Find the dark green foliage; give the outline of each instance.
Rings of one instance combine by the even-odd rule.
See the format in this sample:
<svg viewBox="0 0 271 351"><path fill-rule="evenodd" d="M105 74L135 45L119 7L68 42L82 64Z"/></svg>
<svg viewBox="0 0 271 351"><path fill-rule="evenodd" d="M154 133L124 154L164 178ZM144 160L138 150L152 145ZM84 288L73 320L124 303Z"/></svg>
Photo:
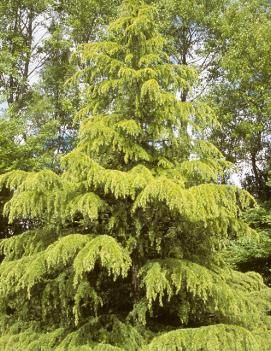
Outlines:
<svg viewBox="0 0 271 351"><path fill-rule="evenodd" d="M264 207L260 207L256 209L251 209L244 214L244 218L249 225L257 230L259 236L248 238L242 238L237 241L233 241L227 252L227 255L231 263L237 267L242 271L255 271L260 273L263 277L267 285L270 286L271 282L271 222L270 207L267 202Z"/></svg>

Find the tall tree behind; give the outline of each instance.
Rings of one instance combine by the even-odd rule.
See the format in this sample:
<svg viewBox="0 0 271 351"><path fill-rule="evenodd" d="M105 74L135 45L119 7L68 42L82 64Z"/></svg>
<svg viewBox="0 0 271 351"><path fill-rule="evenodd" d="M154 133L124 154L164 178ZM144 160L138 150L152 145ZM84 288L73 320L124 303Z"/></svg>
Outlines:
<svg viewBox="0 0 271 351"><path fill-rule="evenodd" d="M187 98L191 99L203 95L208 87L210 76L214 65L218 56L218 47L210 45L213 41L217 25L220 21L229 2L228 0L208 0L200 1L192 0L188 1L182 0L159 0L158 3L160 10L160 18L164 35L169 39L168 44L171 58L174 62L185 65L192 65L197 68L201 82L188 98L189 91L182 92L181 98L184 102Z"/></svg>
<svg viewBox="0 0 271 351"><path fill-rule="evenodd" d="M77 132L77 125L72 125L72 117L80 105L77 87L69 87L65 85L66 80L73 74L77 63L69 61L72 53L82 40L97 40L102 29L108 18L116 12L117 0L105 6L105 2L88 0L82 0L75 2L61 2L53 0L48 1L2 1L0 7L0 44L1 48L0 61L0 90L2 105L0 133L1 141L1 173L13 169L33 170L45 168L59 169L59 157L72 148ZM1 217L0 235L5 236L9 233L15 231L14 225L10 227L5 219ZM9 198L10 194L6 188L1 191L0 210Z"/></svg>
<svg viewBox="0 0 271 351"><path fill-rule="evenodd" d="M201 84L189 94L184 91L181 97L184 100L190 100L198 96L205 97L211 90L213 93L211 98L217 107L216 112L222 127L215 126L212 139L223 152L229 161L239 165L244 172L241 176L243 185L262 201L269 199L270 191L266 185L270 156L269 80L270 76L270 2L263 0L258 0L247 2L242 0L234 2L226 0L200 1L166 1L160 0L158 3L161 9L161 23L163 23L163 32L171 39L169 43L171 56L174 61L183 64L193 64L199 71L201 78Z"/></svg>
<svg viewBox="0 0 271 351"><path fill-rule="evenodd" d="M75 139L78 126L73 125L72 118L75 113L80 107L79 89L75 86L69 86L64 83L73 75L77 66L78 62L71 60L71 54L82 42L97 41L102 32L104 26L115 13L117 9L117 1L106 1L106 7L104 1L81 0L74 2L52 2L50 10L51 21L48 26L48 30L49 38L44 42L43 49L47 56L40 74L40 79L34 88L32 98L28 104L29 108L26 112L26 118L31 119L33 124L32 131L36 132L41 129L49 122L49 128L54 130L53 134L54 138L48 141L44 148L48 151L47 156L51 156L51 163L45 165L51 168L58 167L59 156L68 151L73 147L73 143ZM38 150L38 145L36 145L34 150Z"/></svg>
<svg viewBox="0 0 271 351"><path fill-rule="evenodd" d="M216 107L222 129L214 131L212 139L224 153L227 159L241 166L243 170L242 179L243 186L249 190L261 201L267 201L270 197L270 189L267 185L268 174L271 152L270 144L271 126L270 82L271 76L270 60L271 50L271 7L269 1L255 0L250 2L242 1L236 2L227 8L220 25L219 34L215 45L220 49L220 59L217 63L217 74L213 77L218 80L218 84L214 83L211 97Z"/></svg>
<svg viewBox="0 0 271 351"><path fill-rule="evenodd" d="M0 86L0 92L5 95L6 102L10 105L13 104L14 108L18 109L23 106L27 98L29 80L35 69L32 65L35 60L39 61L39 43L34 44L35 40L34 38L38 31L42 31L43 26L41 23L42 17L46 12L48 4L48 0L34 1L28 1L22 0L18 1L2 0L0 8L0 37L1 53ZM40 61L35 63L39 65Z"/></svg>
<svg viewBox="0 0 271 351"><path fill-rule="evenodd" d="M65 152L67 145L72 144L66 140L63 134L68 129L66 135L71 136L71 117L78 106L79 102L76 98L77 91L72 92L64 87L66 80L73 74L76 64L70 62L70 55L80 43L97 40L102 31L102 27L117 10L118 1L108 1L79 0L75 2L50 0L34 1L11 1L5 0L1 2L0 35L1 54L0 59L0 89L1 99L9 118L14 118L21 127L17 129L21 145L28 144L27 150L30 154L26 158L31 157L31 149L37 165L30 161L29 168L38 167L44 163L48 166L48 157L54 158L55 153ZM44 153L44 162L37 158L42 158ZM25 163L22 167L27 167Z"/></svg>

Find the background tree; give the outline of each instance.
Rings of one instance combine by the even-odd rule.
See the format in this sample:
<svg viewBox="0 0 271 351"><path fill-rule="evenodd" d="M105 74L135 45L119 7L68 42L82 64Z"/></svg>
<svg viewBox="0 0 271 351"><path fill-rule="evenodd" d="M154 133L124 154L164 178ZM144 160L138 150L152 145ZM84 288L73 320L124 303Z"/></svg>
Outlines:
<svg viewBox="0 0 271 351"><path fill-rule="evenodd" d="M239 270L244 272L253 271L258 272L263 276L265 283L269 286L271 286L271 274L270 270L271 262L271 223L270 207L260 207L256 209L252 209L245 214L244 218L249 225L259 232L259 236L254 238L243 238L237 241L233 241L227 251L228 260L232 264Z"/></svg>
<svg viewBox="0 0 271 351"><path fill-rule="evenodd" d="M35 37L39 31L43 32L42 28L41 19L46 13L48 1L44 0L38 2L25 0L18 1L2 0L0 10L0 39L1 51L0 90L1 94L4 94L7 104L12 105L15 110L20 109L24 104L28 97L29 81L32 74L34 74L37 68L35 63L40 66L39 42L36 42Z"/></svg>
<svg viewBox="0 0 271 351"><path fill-rule="evenodd" d="M223 20L220 25L217 47L221 50L220 58L217 62L217 71L218 84L214 84L212 91L212 99L217 108L221 129L215 130L212 137L215 143L222 151L229 161L233 162L242 168L241 180L244 187L248 190L262 202L270 199L270 189L267 185L268 173L270 162L270 129L271 125L270 112L270 88L269 84L270 78L270 36L271 30L270 5L268 1L255 0L248 2L244 1L236 2L227 8L223 16Z"/></svg>
<svg viewBox="0 0 271 351"><path fill-rule="evenodd" d="M183 101L204 95L208 89L212 72L220 51L220 47L217 42L213 46L214 38L217 38L217 29L223 17L225 11L231 2L227 0L197 1L193 0L189 1L177 0L173 0L167 1L161 0L154 3L158 2L161 15L160 20L162 24L162 30L164 34L168 39L169 52L173 61L180 64L187 65L192 65L197 68L200 80L197 85L189 96L189 91L183 92L181 98Z"/></svg>
<svg viewBox="0 0 271 351"><path fill-rule="evenodd" d="M245 216L246 221L259 231L259 238L255 240L244 239L233 242L228 254L242 272L253 270L262 274L266 282L270 285L270 258L271 254L270 239L270 187L267 182L270 168L270 88L269 84L270 76L270 5L269 1L254 0L249 2L243 1L236 2L226 7L217 26L212 46L217 47L219 54L213 71L214 85L211 91L211 99L216 107L216 112L222 128L213 130L212 139L229 161L234 162L239 168L239 178L243 187L250 191L257 199L261 207L255 210L250 210Z"/></svg>
<svg viewBox="0 0 271 351"><path fill-rule="evenodd" d="M17 124L22 124L23 129L19 136L23 143L33 147L32 153L37 163L36 168L42 167L44 163L47 167L49 162L53 168L58 164L55 160L57 154L65 152L66 148L73 143L69 139L74 133L74 128L71 127L74 110L79 108L78 91L71 91L64 87L66 81L74 72L76 64L70 62L70 55L80 43L88 37L88 40L97 40L104 24L117 8L107 1L107 8L104 2L85 0L77 1L76 5L72 2L62 2L51 0L41 2L21 1L15 3L11 1L5 1L1 4L0 43L2 49L0 77L0 89L7 117L16 119ZM46 139L45 134L51 131ZM31 164L30 169L35 166ZM112 4L117 4L114 0ZM36 143L33 138L37 138Z"/></svg>
<svg viewBox="0 0 271 351"><path fill-rule="evenodd" d="M65 85L66 80L74 74L77 63L70 60L72 52L85 40L94 41L98 39L104 25L116 10L117 1L107 2L102 1L82 0L75 2L62 2L51 0L45 1L2 1L0 7L0 45L1 49L0 66L1 124L0 128L1 146L1 161L0 174L12 169L31 170L39 170L45 167L59 170L59 158L73 147L79 125L73 125L72 119L76 109L80 107L80 100L78 87L69 87ZM19 228L9 224L1 215L0 220L1 224L0 236L4 237L11 233L15 234L20 232ZM3 189L0 195L1 199L0 209L10 197L10 193L7 189Z"/></svg>

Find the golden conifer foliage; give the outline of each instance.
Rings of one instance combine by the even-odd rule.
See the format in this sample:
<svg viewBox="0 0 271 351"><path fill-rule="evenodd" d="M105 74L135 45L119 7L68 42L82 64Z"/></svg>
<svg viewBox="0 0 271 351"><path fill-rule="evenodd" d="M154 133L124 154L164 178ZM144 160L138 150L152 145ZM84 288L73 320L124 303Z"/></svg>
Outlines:
<svg viewBox="0 0 271 351"><path fill-rule="evenodd" d="M108 27L108 41L83 45L77 54L85 67L73 78L83 86L86 104L75 118L81 122L80 139L77 147L62 160L63 173L58 175L48 170L31 173L16 171L1 176L0 183L15 193L4 209L10 221L28 220L29 230L19 236L6 238L0 242L0 249L4 258L0 266L0 300L1 324L0 349L4 351L18 350L121 351L174 351L268 351L271 323L271 293L257 273L244 274L230 270L223 262L220 253L230 237L255 234L240 218L241 211L254 205L254 200L248 193L236 187L222 184L222 176L231 166L217 149L204 139L204 129L215 120L212 112L202 101L184 102L177 98L180 91L190 91L197 80L196 70L191 67L174 64L164 50L165 40L157 31L157 8L140 1L126 0L123 6L121 16Z"/></svg>

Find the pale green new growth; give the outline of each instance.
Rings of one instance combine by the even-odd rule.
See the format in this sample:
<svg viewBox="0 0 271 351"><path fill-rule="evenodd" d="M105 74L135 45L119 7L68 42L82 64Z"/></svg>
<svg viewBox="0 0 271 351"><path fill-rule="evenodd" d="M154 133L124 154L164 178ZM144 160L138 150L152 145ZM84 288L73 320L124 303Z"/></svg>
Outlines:
<svg viewBox="0 0 271 351"><path fill-rule="evenodd" d="M217 325L215 326L201 327L201 328L173 331L157 337L147 346L141 351L170 351L174 350L179 351L230 351L234 350L239 351L265 351L260 348L260 342L247 330L239 327L228 325Z"/></svg>
<svg viewBox="0 0 271 351"><path fill-rule="evenodd" d="M115 239L110 236L103 235L97 237L93 239L81 250L77 256L74 261L75 279L75 284L79 284L78 283L84 272L88 272L94 269L95 263L98 262L102 265L101 266L107 269L109 274L112 274L115 280L119 276L125 277L126 276L131 264L131 261L128 252L124 249L117 243Z"/></svg>
<svg viewBox="0 0 271 351"><path fill-rule="evenodd" d="M238 273L219 270L213 271L202 266L185 260L168 259L163 261L149 263L142 270L143 282L146 288L146 295L150 309L157 298L159 298L159 304L163 307L163 301L170 300L175 295L186 293L200 301L210 313L218 313L230 322L239 323L248 326L262 325L261 316L262 312L269 310L269 297L262 295L262 304L255 305L255 294L266 289L261 277L255 273L253 274L243 274L238 278Z"/></svg>

